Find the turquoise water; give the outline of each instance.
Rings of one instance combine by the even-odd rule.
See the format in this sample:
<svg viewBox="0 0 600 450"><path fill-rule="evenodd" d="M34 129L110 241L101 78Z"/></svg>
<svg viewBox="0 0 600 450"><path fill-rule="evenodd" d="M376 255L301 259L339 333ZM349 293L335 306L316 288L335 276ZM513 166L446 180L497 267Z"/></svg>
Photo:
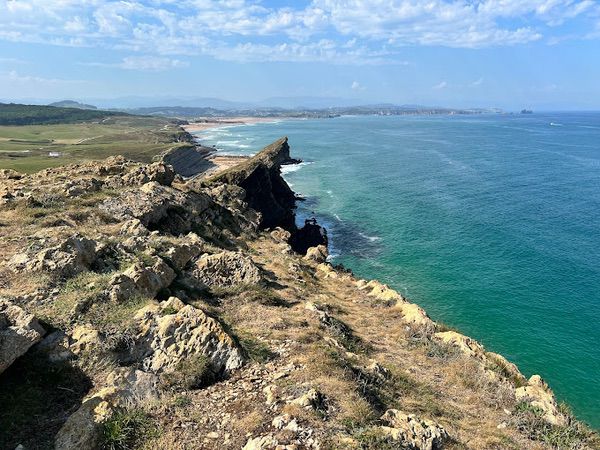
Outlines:
<svg viewBox="0 0 600 450"><path fill-rule="evenodd" d="M557 113L526 116L398 117L355 117L285 122L212 130L200 136L204 141L230 153L249 154L283 135L289 136L293 156L304 159L305 164L286 168L285 176L295 191L306 197L299 209L300 216L315 214L329 230L336 262L349 266L360 277L381 279L424 307L433 318L456 327L518 364L526 376L538 372L550 383L558 397L571 405L577 416L600 429L600 173L600 113Z"/></svg>

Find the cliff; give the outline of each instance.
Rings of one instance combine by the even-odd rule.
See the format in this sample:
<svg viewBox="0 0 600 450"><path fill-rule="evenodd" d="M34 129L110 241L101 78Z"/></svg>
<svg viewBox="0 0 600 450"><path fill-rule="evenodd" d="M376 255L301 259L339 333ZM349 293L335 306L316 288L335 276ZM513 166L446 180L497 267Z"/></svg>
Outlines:
<svg viewBox="0 0 600 450"><path fill-rule="evenodd" d="M599 437L570 415L539 376L526 379L514 365L473 340L430 319L422 309L379 281L358 279L350 271L328 264L326 245L311 246L303 253L294 252L294 194L281 177L280 165L291 161L285 137L232 169L203 180L184 180L165 162L142 165L116 156L103 161L46 170L30 175L0 170L0 448L94 449L98 448L283 449L598 449Z"/></svg>

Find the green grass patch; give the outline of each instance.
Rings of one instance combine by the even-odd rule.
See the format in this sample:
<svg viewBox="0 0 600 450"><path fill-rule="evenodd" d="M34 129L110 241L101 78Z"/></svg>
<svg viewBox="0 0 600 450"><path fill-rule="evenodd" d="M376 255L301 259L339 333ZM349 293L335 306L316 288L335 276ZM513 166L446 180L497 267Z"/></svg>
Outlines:
<svg viewBox="0 0 600 450"><path fill-rule="evenodd" d="M102 425L102 439L101 448L104 450L132 450L139 447L146 441L158 435L158 429L148 414L141 409L119 409L107 420Z"/></svg>
<svg viewBox="0 0 600 450"><path fill-rule="evenodd" d="M171 371L161 374L161 383L165 388L176 391L181 390L187 390L200 388L208 385L214 382L216 377L210 358L204 355L194 355L183 360Z"/></svg>

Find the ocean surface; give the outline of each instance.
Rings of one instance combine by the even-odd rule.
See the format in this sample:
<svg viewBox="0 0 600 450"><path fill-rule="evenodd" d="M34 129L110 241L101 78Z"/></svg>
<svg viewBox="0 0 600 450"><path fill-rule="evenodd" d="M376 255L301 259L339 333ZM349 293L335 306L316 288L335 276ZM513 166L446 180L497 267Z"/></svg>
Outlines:
<svg viewBox="0 0 600 450"><path fill-rule="evenodd" d="M301 165L284 167L284 175L295 191L307 199L299 205L299 219L313 215L328 228L335 262L346 264L358 277L380 279L425 308L433 319L455 327L516 363L527 376L538 373L549 382L559 399L567 401L579 418L600 429L600 113L538 113L531 115L351 117L313 120L294 120L210 130L199 134L200 140L229 154L251 154L283 135L288 135L293 156L305 160Z"/></svg>

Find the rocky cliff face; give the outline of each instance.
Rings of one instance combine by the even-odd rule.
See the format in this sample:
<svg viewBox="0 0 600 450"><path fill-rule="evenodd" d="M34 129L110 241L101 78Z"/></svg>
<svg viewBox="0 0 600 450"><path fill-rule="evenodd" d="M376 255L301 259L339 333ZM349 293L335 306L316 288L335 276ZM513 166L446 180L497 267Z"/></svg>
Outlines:
<svg viewBox="0 0 600 450"><path fill-rule="evenodd" d="M293 223L293 194L279 174L280 164L290 161L287 140L283 138L232 170L214 176L206 183L183 180L165 163L141 165L116 157L100 162L47 170L29 176L0 171L0 405L0 448L93 449L97 448L306 449L489 449L598 448L598 438L557 403L548 385L538 375L526 379L513 364L468 337L431 320L425 311L379 281L356 279L351 272L329 265L326 245L306 247L307 240L324 241L316 223L300 232Z"/></svg>

